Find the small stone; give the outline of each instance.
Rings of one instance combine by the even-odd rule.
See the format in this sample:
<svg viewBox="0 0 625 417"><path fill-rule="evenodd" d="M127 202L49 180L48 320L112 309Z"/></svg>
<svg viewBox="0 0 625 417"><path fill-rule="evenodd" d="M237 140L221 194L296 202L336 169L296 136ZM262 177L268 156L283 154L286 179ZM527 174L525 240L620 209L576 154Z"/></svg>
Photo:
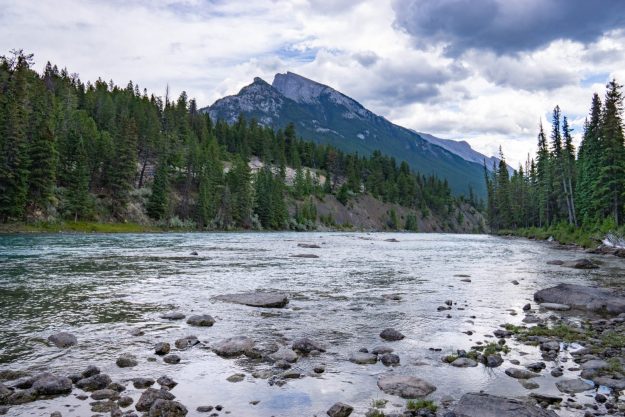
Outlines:
<svg viewBox="0 0 625 417"><path fill-rule="evenodd" d="M185 318L186 317L183 313L179 312L169 312L161 315L160 318L170 320L181 320Z"/></svg>
<svg viewBox="0 0 625 417"><path fill-rule="evenodd" d="M513 280L510 282L514 285L519 285L519 282L517 280Z"/></svg>
<svg viewBox="0 0 625 417"><path fill-rule="evenodd" d="M605 395L598 393L595 396L595 401L596 401L603 404L604 403L607 401L607 397Z"/></svg>
<svg viewBox="0 0 625 417"><path fill-rule="evenodd" d="M193 335L189 336L175 340L175 344L176 348L180 350L185 350L194 346L200 343L197 337Z"/></svg>
<svg viewBox="0 0 625 417"><path fill-rule="evenodd" d="M211 316L207 314L204 314L200 315L194 315L188 318L187 323L188 324L193 326L206 327L212 327L215 322L214 318Z"/></svg>
<svg viewBox="0 0 625 417"><path fill-rule="evenodd" d="M123 396L122 398L121 396L117 402L120 407L124 408L130 406L133 402L134 401L131 397L127 396Z"/></svg>
<svg viewBox="0 0 625 417"><path fill-rule="evenodd" d="M100 389L102 390L98 390L94 391L91 395L91 398L95 400L102 400L107 399L116 400L119 398L119 394L117 391L109 389Z"/></svg>
<svg viewBox="0 0 625 417"><path fill-rule="evenodd" d="M337 402L327 411L327 415L331 417L349 417L353 411L355 409L351 406L341 402Z"/></svg>
<svg viewBox="0 0 625 417"><path fill-rule="evenodd" d="M155 381L151 378L134 378L133 381L132 379L134 388L138 389L142 389L147 388L153 385Z"/></svg>
<svg viewBox="0 0 625 417"><path fill-rule="evenodd" d="M451 366L463 368L470 367L474 367L478 366L476 361L469 358L458 358L451 362Z"/></svg>
<svg viewBox="0 0 625 417"><path fill-rule="evenodd" d="M180 363L181 359L178 355L174 354L170 354L163 357L163 361L168 364L176 364Z"/></svg>
<svg viewBox="0 0 625 417"><path fill-rule="evenodd" d="M208 405L210 406L200 406L196 408L196 412L197 411L201 413L211 412L214 408L215 407Z"/></svg>
<svg viewBox="0 0 625 417"><path fill-rule="evenodd" d="M171 348L169 343L165 342L160 342L155 345L155 354L160 355L165 355L169 353Z"/></svg>
<svg viewBox="0 0 625 417"><path fill-rule="evenodd" d="M149 410L148 417L184 417L188 412L185 406L180 403L176 401L171 400L157 399L153 404Z"/></svg>
<svg viewBox="0 0 625 417"><path fill-rule="evenodd" d="M112 383L111 379L108 375L104 374L98 374L88 378L80 379L76 384L77 387L85 391L93 391L106 388L110 384Z"/></svg>
<svg viewBox="0 0 625 417"><path fill-rule="evenodd" d="M302 339L295 340L292 345L292 350L296 351L302 354L309 354L314 351L325 352L325 348L317 342L312 340L308 338L300 338Z"/></svg>
<svg viewBox="0 0 625 417"><path fill-rule="evenodd" d="M386 328L388 329L384 329L380 334L380 337L385 340L390 341L396 341L404 339L404 335L398 331L392 328Z"/></svg>
<svg viewBox="0 0 625 417"><path fill-rule="evenodd" d="M325 367L321 366L317 366L315 367L314 367L313 371L318 374L325 372Z"/></svg>
<svg viewBox="0 0 625 417"><path fill-rule="evenodd" d="M377 356L373 354L360 352L355 352L350 355L349 360L351 362L362 365L369 364L375 364L377 361Z"/></svg>
<svg viewBox="0 0 625 417"><path fill-rule="evenodd" d="M172 400L176 397L168 391L160 389L148 388L141 395L135 406L136 410L143 412L150 411L151 407L156 401L160 399L167 400Z"/></svg>
<svg viewBox="0 0 625 417"><path fill-rule="evenodd" d="M121 368L124 368L137 366L138 362L135 356L127 353L120 355L116 361L117 366Z"/></svg>
<svg viewBox="0 0 625 417"><path fill-rule="evenodd" d="M398 355L390 353L387 353L380 356L380 361L386 366L395 366L400 364L400 359Z"/></svg>
<svg viewBox="0 0 625 417"><path fill-rule="evenodd" d="M67 348L73 346L77 344L77 338L73 334L66 332L61 332L52 335L48 337L48 341L49 341L59 348Z"/></svg>
<svg viewBox="0 0 625 417"><path fill-rule="evenodd" d="M238 373L230 376L227 379L228 382L235 383L240 382L244 380L245 376L246 375Z"/></svg>
<svg viewBox="0 0 625 417"><path fill-rule="evenodd" d="M528 371L524 369L516 368L509 368L505 370L505 372L508 376L518 379L527 379L536 377L538 375L532 372Z"/></svg>
<svg viewBox="0 0 625 417"><path fill-rule="evenodd" d="M524 310L522 311L527 311L531 310L531 305L532 304L528 303L524 305L522 309Z"/></svg>
<svg viewBox="0 0 625 417"><path fill-rule="evenodd" d="M156 382L160 385L169 388L167 389L171 389L177 385L177 382L176 382L171 378L167 376L160 376L162 377L158 378Z"/></svg>

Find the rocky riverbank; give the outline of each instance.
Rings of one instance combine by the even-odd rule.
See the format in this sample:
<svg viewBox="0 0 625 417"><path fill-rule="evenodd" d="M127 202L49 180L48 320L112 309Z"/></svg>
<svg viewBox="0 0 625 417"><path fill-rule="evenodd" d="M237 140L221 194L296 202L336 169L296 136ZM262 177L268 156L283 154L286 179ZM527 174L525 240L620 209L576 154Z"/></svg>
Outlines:
<svg viewBox="0 0 625 417"><path fill-rule="evenodd" d="M322 236L306 241L280 240L270 235L260 235L270 243L259 243L253 252L249 243L220 244L223 261L215 262L217 244L186 246L184 255L174 249L165 263L153 256L132 270L137 300L156 300L156 309L85 328L69 325L48 327L31 354L7 361L0 368L0 412L10 415L63 416L272 416L413 416L442 417L623 415L625 408L619 394L625 382L623 373L625 304L618 291L592 287L593 279L610 275L617 266L615 258L576 259L580 252L551 252L527 273L526 258L514 256L542 254L542 247L522 241L517 252L507 257L508 272L487 274L478 262L472 269L469 256L453 266L438 263L422 275L386 272L395 263L384 260L405 252L405 263L418 256L434 257L444 244L425 255L406 242L409 235ZM260 283L267 270L245 281L234 281L223 268L239 261L241 254L275 266L270 275L289 280ZM102 287L91 293L95 304L83 306L85 312L117 303L106 315L121 315L133 286L101 296ZM183 268L159 281L151 281L141 272L162 273L173 266ZM369 253L380 254L377 267L360 276L372 261L354 264L359 258L372 259ZM334 259L343 247L362 248L339 261ZM318 277L333 277L334 268L352 264L333 279L317 282ZM246 236L223 235L226 242L250 239ZM245 279L256 266L251 263L242 268ZM266 255L275 247L281 247L279 258ZM121 262L103 269L117 272ZM500 238L488 247L498 251ZM156 238L169 243L172 237L160 235ZM440 277L423 284L422 277ZM489 243L492 238L468 238ZM115 330L96 334L97 328ZM119 276L106 283L115 286ZM37 316L45 320L50 312ZM225 280L213 282L220 274Z"/></svg>

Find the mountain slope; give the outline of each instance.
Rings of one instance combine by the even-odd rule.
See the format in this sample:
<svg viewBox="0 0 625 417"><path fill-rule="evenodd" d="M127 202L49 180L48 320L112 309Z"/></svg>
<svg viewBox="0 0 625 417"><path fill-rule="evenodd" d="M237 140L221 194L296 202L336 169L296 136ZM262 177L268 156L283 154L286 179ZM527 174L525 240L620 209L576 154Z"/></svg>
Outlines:
<svg viewBox="0 0 625 417"><path fill-rule="evenodd" d="M295 124L298 134L305 139L333 145L346 151L370 154L376 150L400 160L406 160L413 169L425 174L431 174L447 179L452 190L455 194L466 193L471 186L477 195L485 196L482 164L465 160L460 156L436 144L429 142L413 131L394 124L364 108L360 103L329 87L287 71L286 75L277 73L271 86L260 78L255 78L253 83L245 87L236 95L222 98L204 110L215 120L221 118L232 124L241 113L248 118L255 118L264 125L281 128L291 123Z"/></svg>
<svg viewBox="0 0 625 417"><path fill-rule="evenodd" d="M440 138L427 133L415 132L416 133L429 142L439 146L461 157L467 161L476 163L482 165L485 163L488 170L493 171L493 164L498 165L500 160L496 157L492 156L489 157L475 150L465 141L460 141ZM510 167L509 167L510 174L514 170Z"/></svg>

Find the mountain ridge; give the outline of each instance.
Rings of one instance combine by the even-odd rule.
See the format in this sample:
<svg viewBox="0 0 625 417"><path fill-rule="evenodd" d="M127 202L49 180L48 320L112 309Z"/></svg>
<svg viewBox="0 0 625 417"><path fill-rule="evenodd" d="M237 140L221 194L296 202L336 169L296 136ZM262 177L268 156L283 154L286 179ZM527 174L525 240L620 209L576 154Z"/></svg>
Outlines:
<svg viewBox="0 0 625 417"><path fill-rule="evenodd" d="M447 179L454 194L466 194L471 190L481 196L485 196L485 188L482 163L467 160L437 143L430 142L414 131L395 124L367 109L357 101L331 87L291 72L275 74L272 85L257 76L251 84L242 88L238 94L224 97L215 101L212 105L200 110L208 113L213 120L222 119L231 124L241 115L247 118L255 118L259 123L277 129L286 127L290 123L294 124L300 137L320 143L328 143L347 152L357 152L361 154L370 154L377 150L398 160L406 160L414 171Z"/></svg>

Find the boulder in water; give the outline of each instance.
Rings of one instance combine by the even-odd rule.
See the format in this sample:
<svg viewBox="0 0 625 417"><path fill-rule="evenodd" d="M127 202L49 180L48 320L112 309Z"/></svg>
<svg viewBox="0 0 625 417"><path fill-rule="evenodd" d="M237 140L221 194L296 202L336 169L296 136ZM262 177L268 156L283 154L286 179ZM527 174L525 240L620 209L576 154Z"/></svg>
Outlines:
<svg viewBox="0 0 625 417"><path fill-rule="evenodd" d="M245 336L237 336L229 338L220 341L214 344L212 348L215 353L220 356L228 358L232 357L236 357L251 351L253 350L255 344L253 340Z"/></svg>
<svg viewBox="0 0 625 417"><path fill-rule="evenodd" d="M396 341L404 339L405 336L400 332L392 328L386 328L388 329L384 329L380 334L380 337L385 340L390 341Z"/></svg>
<svg viewBox="0 0 625 417"><path fill-rule="evenodd" d="M565 304L574 308L598 312L604 312L612 314L618 314L625 313L625 297L615 295L614 292L608 289L572 284L567 284L563 283L556 286L538 291L534 295L535 301L542 303L550 303Z"/></svg>
<svg viewBox="0 0 625 417"><path fill-rule="evenodd" d="M48 341L49 341L59 348L67 348L73 346L77 344L77 338L73 334L66 332L61 332L52 335L48 337Z"/></svg>
<svg viewBox="0 0 625 417"><path fill-rule="evenodd" d="M518 400L482 393L468 393L463 395L452 411L456 417L558 417L554 411L544 409L538 406L524 403Z"/></svg>
<svg viewBox="0 0 625 417"><path fill-rule="evenodd" d="M387 394L392 395L396 395L407 399L411 399L424 397L435 391L437 387L422 379L410 376L389 374L384 374L378 379L377 384L380 389Z"/></svg>
<svg viewBox="0 0 625 417"><path fill-rule="evenodd" d="M286 294L282 293L260 292L247 292L249 293L227 294L215 297L217 300L254 307L275 308L284 308L288 303L288 299Z"/></svg>
<svg viewBox="0 0 625 417"><path fill-rule="evenodd" d="M327 411L327 415L331 417L349 417L353 411L354 409L352 406L345 404L341 402L337 402Z"/></svg>
<svg viewBox="0 0 625 417"><path fill-rule="evenodd" d="M212 326L215 322L214 318L211 316L207 314L203 314L201 315L194 315L188 318L187 320L187 324L194 326L204 327L208 327Z"/></svg>

